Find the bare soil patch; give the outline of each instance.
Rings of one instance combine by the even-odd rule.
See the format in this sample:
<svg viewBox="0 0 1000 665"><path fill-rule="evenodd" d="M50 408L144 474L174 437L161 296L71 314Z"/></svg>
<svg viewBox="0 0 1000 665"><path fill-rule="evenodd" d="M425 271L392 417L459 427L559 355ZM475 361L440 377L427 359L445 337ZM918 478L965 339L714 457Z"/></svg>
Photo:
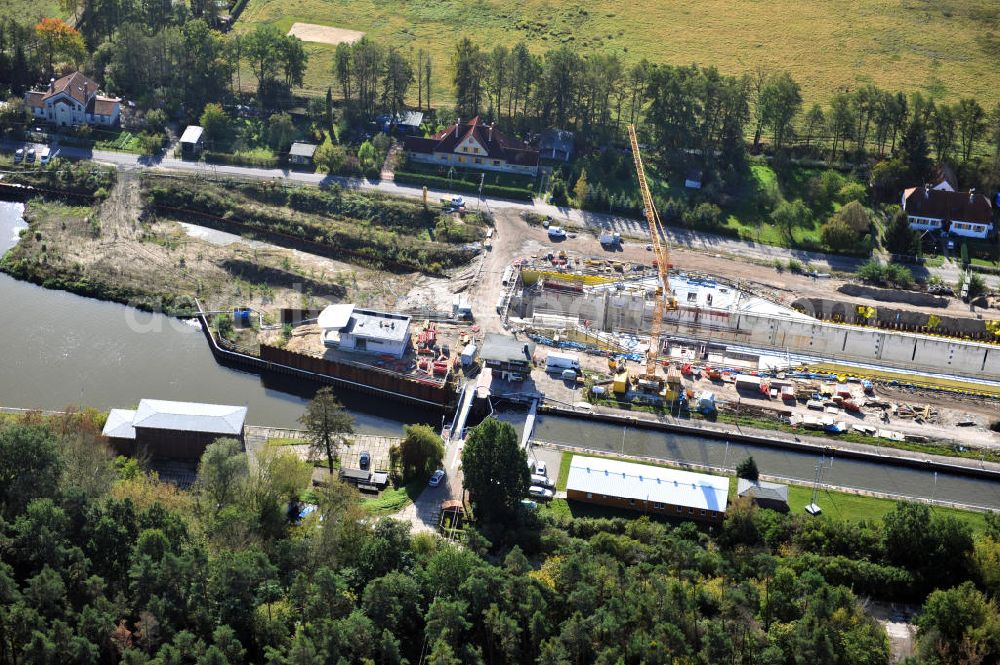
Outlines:
<svg viewBox="0 0 1000 665"><path fill-rule="evenodd" d="M288 35L297 37L303 41L333 45L344 43L353 43L358 41L364 36L363 32L315 24L295 22L289 30Z"/></svg>

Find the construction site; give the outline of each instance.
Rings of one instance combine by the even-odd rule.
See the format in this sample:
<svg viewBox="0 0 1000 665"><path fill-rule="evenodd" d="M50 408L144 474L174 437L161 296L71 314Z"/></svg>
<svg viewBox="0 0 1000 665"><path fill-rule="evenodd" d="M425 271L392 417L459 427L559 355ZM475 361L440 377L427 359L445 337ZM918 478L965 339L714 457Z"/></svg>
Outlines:
<svg viewBox="0 0 1000 665"><path fill-rule="evenodd" d="M534 342L534 371L511 382L491 378L495 395L527 394L580 412L597 407L713 419L733 417L809 433L843 435L859 441L946 445L959 454L978 448L988 458L999 448L1000 351L994 317L947 317L909 308L904 318L868 300L816 303L817 299L780 297L756 283L673 269L663 230L644 181L641 158L635 146L636 164L646 203L649 242L623 252L620 238L600 236L601 254L574 251L557 242L494 270L502 276L495 309L505 329ZM560 361L547 362L550 353Z"/></svg>

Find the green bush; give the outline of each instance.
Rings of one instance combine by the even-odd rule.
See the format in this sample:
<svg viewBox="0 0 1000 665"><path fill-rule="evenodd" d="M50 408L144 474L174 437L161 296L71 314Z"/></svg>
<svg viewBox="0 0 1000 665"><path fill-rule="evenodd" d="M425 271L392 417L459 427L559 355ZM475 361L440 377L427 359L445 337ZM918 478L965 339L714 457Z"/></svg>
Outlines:
<svg viewBox="0 0 1000 665"><path fill-rule="evenodd" d="M872 259L859 267L855 274L863 281L882 286L893 286L904 288L912 286L913 282L912 272L905 266L895 263L883 264L876 259Z"/></svg>
<svg viewBox="0 0 1000 665"><path fill-rule="evenodd" d="M429 187L461 192L479 193L479 184L465 181L418 173L395 171L395 182L423 185ZM517 200L528 201L533 200L533 193L531 189L484 184L482 190L484 195Z"/></svg>
<svg viewBox="0 0 1000 665"><path fill-rule="evenodd" d="M277 157L267 157L255 156L209 151L204 151L204 157L206 162L258 168L275 168L279 165L279 161Z"/></svg>

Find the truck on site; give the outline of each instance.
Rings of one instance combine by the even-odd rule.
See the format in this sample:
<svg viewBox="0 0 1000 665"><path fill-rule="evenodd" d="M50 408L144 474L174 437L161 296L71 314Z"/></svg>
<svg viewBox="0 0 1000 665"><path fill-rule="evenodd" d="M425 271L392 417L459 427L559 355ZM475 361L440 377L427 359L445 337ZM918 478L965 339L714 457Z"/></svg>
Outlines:
<svg viewBox="0 0 1000 665"><path fill-rule="evenodd" d="M507 266L502 275L501 284L504 286L508 286L514 278L515 272L514 266L510 265L512 266Z"/></svg>
<svg viewBox="0 0 1000 665"><path fill-rule="evenodd" d="M562 227L558 226L549 226L547 231L548 235L551 239L562 239L566 237L566 231Z"/></svg>
<svg viewBox="0 0 1000 665"><path fill-rule="evenodd" d="M621 243L621 238L620 233L607 231L603 231L599 237L599 242L605 249L618 247Z"/></svg>
<svg viewBox="0 0 1000 665"><path fill-rule="evenodd" d="M566 370L571 370L576 372L580 371L580 363L578 354L569 353L557 351L549 351L546 360L546 372L557 372L561 373Z"/></svg>

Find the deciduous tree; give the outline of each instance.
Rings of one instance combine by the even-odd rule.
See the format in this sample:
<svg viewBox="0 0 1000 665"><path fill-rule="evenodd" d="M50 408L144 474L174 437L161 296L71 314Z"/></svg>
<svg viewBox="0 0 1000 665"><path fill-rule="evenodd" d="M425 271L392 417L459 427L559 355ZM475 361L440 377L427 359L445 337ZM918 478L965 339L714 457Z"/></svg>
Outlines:
<svg viewBox="0 0 1000 665"><path fill-rule="evenodd" d="M525 451L520 447L515 429L509 424L490 417L471 431L462 452L464 483L479 513L489 519L498 520L514 508L518 501L525 496L529 485L529 473Z"/></svg>

